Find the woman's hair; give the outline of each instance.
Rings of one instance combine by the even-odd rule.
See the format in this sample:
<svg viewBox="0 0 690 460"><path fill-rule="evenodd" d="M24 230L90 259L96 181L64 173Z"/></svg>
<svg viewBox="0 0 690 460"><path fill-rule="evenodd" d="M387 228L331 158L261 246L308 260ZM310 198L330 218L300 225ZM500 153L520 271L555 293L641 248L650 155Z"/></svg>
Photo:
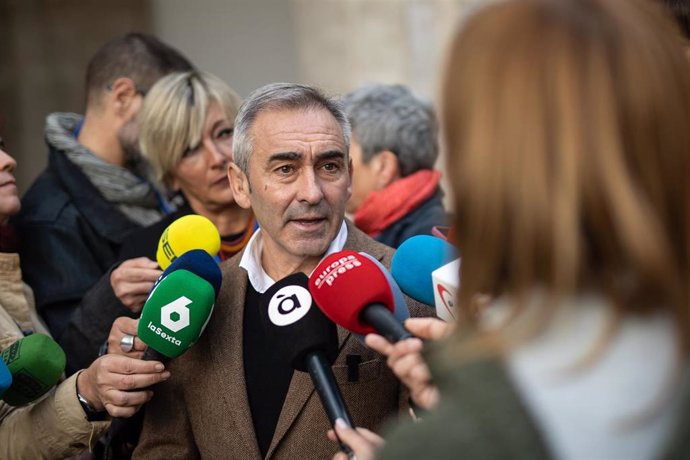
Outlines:
<svg viewBox="0 0 690 460"><path fill-rule="evenodd" d="M193 71L189 72L171 74L159 80L148 93L138 116L139 136L139 145L144 156L148 159L154 170L157 179L163 184L168 185L185 150L196 147L201 142L207 113L211 104L217 103L225 117L232 124L241 103L240 97L218 77L206 72Z"/></svg>
<svg viewBox="0 0 690 460"><path fill-rule="evenodd" d="M520 308L536 287L554 299L586 292L598 292L611 301L621 314L665 309L674 316L684 353L687 349L690 333L690 268L690 68L671 24L648 0L509 0L481 8L463 23L452 44L443 84L443 125L456 207L457 242L462 256L459 311L470 324L476 321L470 308L473 297L479 293L511 296Z"/></svg>

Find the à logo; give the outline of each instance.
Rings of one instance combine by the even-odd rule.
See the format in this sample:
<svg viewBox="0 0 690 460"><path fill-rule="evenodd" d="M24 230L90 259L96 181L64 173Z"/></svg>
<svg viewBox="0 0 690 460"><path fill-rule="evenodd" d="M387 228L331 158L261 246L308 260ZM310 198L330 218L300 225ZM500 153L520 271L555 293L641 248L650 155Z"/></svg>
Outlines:
<svg viewBox="0 0 690 460"><path fill-rule="evenodd" d="M272 323L278 326L286 326L295 323L307 314L312 305L312 297L308 290L301 286L293 285L286 286L277 291L271 299L268 306L268 316Z"/></svg>

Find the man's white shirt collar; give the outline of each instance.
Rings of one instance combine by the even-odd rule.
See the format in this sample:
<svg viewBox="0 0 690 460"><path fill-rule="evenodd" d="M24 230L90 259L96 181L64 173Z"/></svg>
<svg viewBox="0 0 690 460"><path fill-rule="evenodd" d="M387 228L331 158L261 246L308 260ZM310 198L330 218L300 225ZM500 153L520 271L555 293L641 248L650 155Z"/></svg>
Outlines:
<svg viewBox="0 0 690 460"><path fill-rule="evenodd" d="M277 281L269 277L264 270L261 263L261 256L263 248L263 241L261 227L253 235L248 242L240 262L239 266L247 271L249 281L255 290L259 293L263 293ZM343 249L347 239L348 235L347 227L344 219L340 230L333 241L332 241L322 259L330 255Z"/></svg>

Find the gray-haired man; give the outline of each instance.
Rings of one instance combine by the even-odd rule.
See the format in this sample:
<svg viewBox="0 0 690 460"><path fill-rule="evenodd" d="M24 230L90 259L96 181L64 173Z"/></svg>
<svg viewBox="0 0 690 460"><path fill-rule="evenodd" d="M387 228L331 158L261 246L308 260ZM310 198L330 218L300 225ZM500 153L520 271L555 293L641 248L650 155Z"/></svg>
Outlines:
<svg viewBox="0 0 690 460"><path fill-rule="evenodd" d="M344 220L345 205L351 193L351 163L348 155L349 125L339 104L305 85L273 84L256 90L243 105L235 121L234 158L229 174L236 200L243 207L252 207L260 226L243 252L223 264L223 283L214 314L202 338L188 353L171 364L172 379L159 387L147 410L144 428L135 458L330 458L338 448L326 438L329 422L308 374L294 372L286 356L285 344L269 342L260 324L258 298L276 281L296 272L310 273L325 255L344 249L367 252L388 266L393 251L368 237ZM405 401L404 390L379 356L342 329L338 329L340 352L333 369L355 423L375 431L386 418L400 410L400 401ZM420 315L431 310L409 300L411 314ZM348 356L357 359L348 380Z"/></svg>

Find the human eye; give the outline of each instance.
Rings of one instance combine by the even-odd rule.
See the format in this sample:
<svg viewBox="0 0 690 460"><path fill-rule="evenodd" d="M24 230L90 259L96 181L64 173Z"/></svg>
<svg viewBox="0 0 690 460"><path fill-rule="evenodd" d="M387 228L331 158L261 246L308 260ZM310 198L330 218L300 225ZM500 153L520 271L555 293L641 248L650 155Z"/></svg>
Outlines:
<svg viewBox="0 0 690 460"><path fill-rule="evenodd" d="M199 144L195 146L191 146L184 150L183 155L182 153L182 158L186 158L191 156L198 152L199 150L200 144Z"/></svg>
<svg viewBox="0 0 690 460"><path fill-rule="evenodd" d="M216 134L216 139L225 139L232 138L232 137L234 133L234 128L221 128Z"/></svg>
<svg viewBox="0 0 690 460"><path fill-rule="evenodd" d="M274 171L278 174L284 176L288 176L294 172L296 168L292 165L286 164L277 167Z"/></svg>
<svg viewBox="0 0 690 460"><path fill-rule="evenodd" d="M320 170L325 174L329 176L338 176L341 171L343 166L342 162L335 160L327 160L320 166Z"/></svg>

